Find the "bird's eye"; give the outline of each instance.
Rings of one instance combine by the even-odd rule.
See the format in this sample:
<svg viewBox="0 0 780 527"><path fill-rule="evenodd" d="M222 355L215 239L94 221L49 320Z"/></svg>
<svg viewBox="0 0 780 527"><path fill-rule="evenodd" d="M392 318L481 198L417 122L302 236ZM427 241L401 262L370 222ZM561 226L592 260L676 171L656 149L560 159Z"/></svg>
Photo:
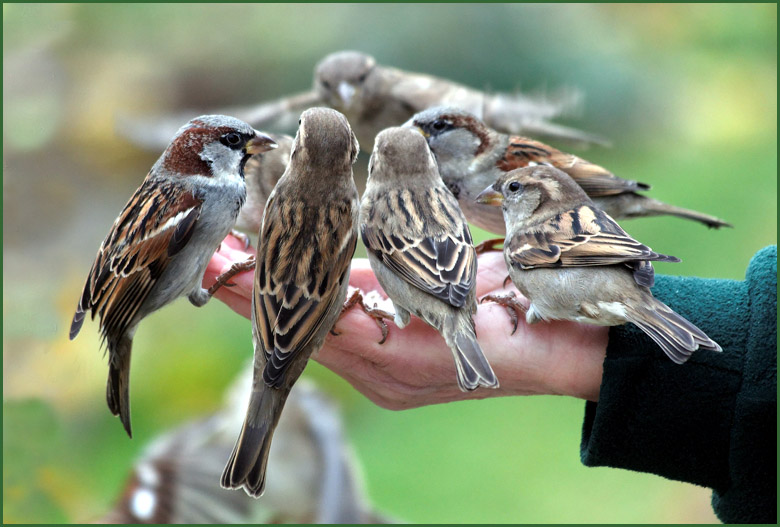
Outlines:
<svg viewBox="0 0 780 527"><path fill-rule="evenodd" d="M331 87L330 83L324 80L321 81L321 82L324 88L330 91Z"/></svg>
<svg viewBox="0 0 780 527"><path fill-rule="evenodd" d="M519 182L515 181L512 181L508 186L509 191L514 192L515 192L519 191L522 187L522 186Z"/></svg>
<svg viewBox="0 0 780 527"><path fill-rule="evenodd" d="M437 120L432 124L432 128L437 131L441 131L445 129L446 128L448 123L444 120L439 119L441 120Z"/></svg>
<svg viewBox="0 0 780 527"><path fill-rule="evenodd" d="M302 121L300 118L298 121L298 126L300 126Z"/></svg>
<svg viewBox="0 0 780 527"><path fill-rule="evenodd" d="M358 79L358 82L361 83L363 83L366 79L367 77L367 73L363 73Z"/></svg>
<svg viewBox="0 0 780 527"><path fill-rule="evenodd" d="M242 142L242 138L240 134L233 132L232 132L225 135L225 139L228 145L232 146L236 146Z"/></svg>

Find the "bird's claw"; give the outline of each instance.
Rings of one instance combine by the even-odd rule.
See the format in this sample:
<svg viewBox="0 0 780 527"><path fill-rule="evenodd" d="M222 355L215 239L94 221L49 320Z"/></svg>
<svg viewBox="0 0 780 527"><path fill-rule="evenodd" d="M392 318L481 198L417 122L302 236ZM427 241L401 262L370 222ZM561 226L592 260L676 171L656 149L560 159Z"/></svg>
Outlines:
<svg viewBox="0 0 780 527"><path fill-rule="evenodd" d="M246 251L249 247L251 243L249 236L239 231L232 229L230 232L231 235L240 241L243 245L243 250Z"/></svg>
<svg viewBox="0 0 780 527"><path fill-rule="evenodd" d="M511 291L508 295L500 295L492 294L486 295L480 299L480 304L487 300L503 306L509 315L513 325L512 335L516 332L518 325L520 314L525 315L527 309L515 296Z"/></svg>
<svg viewBox="0 0 780 527"><path fill-rule="evenodd" d="M244 261L233 264L229 270L218 276L216 281L208 290L209 295L213 295L221 286L231 287L236 285L227 283L236 275L240 273L255 269L256 261L254 256L251 256Z"/></svg>
<svg viewBox="0 0 780 527"><path fill-rule="evenodd" d="M393 315L383 310L378 309L375 303L373 308L366 305L360 290L356 290L352 294L345 302L342 308L341 315L356 305L359 305L364 312L373 319L382 332L382 339L377 343L382 344L387 340L389 329L383 319L394 319ZM340 335L335 330L335 325L330 333L336 336Z"/></svg>
<svg viewBox="0 0 780 527"><path fill-rule="evenodd" d="M493 239L486 240L476 245L475 248L477 254L482 254L491 251L501 251L504 249L501 247L497 247L497 245L503 245L505 239L501 238L495 238Z"/></svg>

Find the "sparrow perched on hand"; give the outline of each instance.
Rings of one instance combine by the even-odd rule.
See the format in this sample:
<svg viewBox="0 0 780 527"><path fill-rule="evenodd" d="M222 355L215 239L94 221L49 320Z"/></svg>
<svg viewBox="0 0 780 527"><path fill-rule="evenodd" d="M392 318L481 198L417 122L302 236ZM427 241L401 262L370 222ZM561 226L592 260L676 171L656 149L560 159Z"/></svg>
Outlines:
<svg viewBox="0 0 780 527"><path fill-rule="evenodd" d="M661 215L671 215L698 221L710 227L731 226L720 219L701 213L667 204L637 193L651 188L644 183L620 178L603 168L571 154L567 154L543 143L523 137L504 135L493 130L472 114L458 109L440 107L421 112L407 122L406 126L416 127L422 131L436 157L442 179L458 200L466 216L471 223L491 232L503 234L506 228L499 209L477 203L474 199L479 192L505 174L515 169L535 165L549 165L565 172L576 181L600 209L617 219Z"/></svg>
<svg viewBox="0 0 780 527"><path fill-rule="evenodd" d="M611 326L632 322L656 342L674 363L684 363L697 348L721 351L720 347L698 328L653 297L649 287L653 285L654 273L651 261L680 262L677 258L657 253L629 236L609 215L597 208L584 192L566 173L549 166L537 166L514 170L505 174L476 198L482 204L501 206L506 224L507 236L504 245L504 255L513 283L531 302L526 312L526 321L530 324L542 320L570 320L591 324Z"/></svg>
<svg viewBox="0 0 780 527"><path fill-rule="evenodd" d="M360 226L362 239L368 250L368 258L379 283L393 302L396 324L402 328L410 322L410 312L437 330L451 349L456 363L458 385L462 391L473 390L480 386L498 388L498 382L477 341L472 317L476 312L475 297L477 258L468 226L456 200L444 185L438 173L435 160L423 137L414 130L396 127L385 130L378 135L370 161L367 187L361 201Z"/></svg>
<svg viewBox="0 0 780 527"><path fill-rule="evenodd" d="M487 122L510 133L533 133L582 142L604 141L580 131L551 123L546 120L561 115L577 104L578 97L559 100L542 100L520 94L486 93L446 79L420 73L409 72L377 64L373 57L356 51L341 51L326 56L316 65L314 87L325 104L342 112L348 117L364 149L372 149L374 137L382 130L388 127L401 125L416 113L434 106L445 105L459 107L481 116Z"/></svg>
<svg viewBox="0 0 780 527"><path fill-rule="evenodd" d="M100 315L100 330L109 352L109 371L107 385L107 402L112 413L119 416L126 431L131 436L129 397L129 374L133 334L143 318L184 294L194 306L203 306L214 293L201 287L204 272L210 258L232 227L245 198L244 166L251 155L276 147L271 138L256 131L240 120L222 115L208 115L193 119L180 129L114 223L100 248L89 274L70 329L70 339L75 338L82 326L87 311Z"/></svg>
<svg viewBox="0 0 780 527"><path fill-rule="evenodd" d="M227 488L244 488L251 496L260 496L264 491L266 466L273 433L290 390L302 372L311 354L321 348L327 335L340 315L347 291L350 265L357 241L358 193L352 176L352 166L358 155L359 145L345 117L332 109L312 108L302 114L298 132L293 143L289 165L268 199L260 233L252 299L252 315L255 355L253 388L245 421L233 452L222 475L222 485Z"/></svg>
<svg viewBox="0 0 780 527"><path fill-rule="evenodd" d="M257 238L261 225L266 202L274 187L285 171L289 162L293 139L292 137L284 134L268 134L279 146L273 150L252 156L247 162L244 170L247 196L244 206L242 207L236 220L235 228L253 237Z"/></svg>

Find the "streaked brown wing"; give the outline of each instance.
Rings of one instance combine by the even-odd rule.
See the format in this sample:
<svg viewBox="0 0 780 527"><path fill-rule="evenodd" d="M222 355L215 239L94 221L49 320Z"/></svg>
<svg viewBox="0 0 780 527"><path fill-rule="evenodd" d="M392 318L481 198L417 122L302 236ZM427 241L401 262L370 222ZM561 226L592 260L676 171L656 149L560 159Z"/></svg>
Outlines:
<svg viewBox="0 0 780 527"><path fill-rule="evenodd" d="M202 202L190 193L181 194L173 185L160 187L150 184L148 176L142 186L137 190L113 225L111 230L101 246L87 279L71 328L71 338L75 337L81 327L86 312L92 309L92 318L99 313L101 321L102 335L120 335L126 330L156 282L169 263L171 257L180 251L190 239L200 212Z"/></svg>
<svg viewBox="0 0 780 527"><path fill-rule="evenodd" d="M510 259L525 269L540 267L597 266L649 260L658 261L679 261L675 258L656 253L631 237L610 217L606 213L588 205L582 205L575 209L560 213L529 230L515 235L509 242Z"/></svg>
<svg viewBox="0 0 780 527"><path fill-rule="evenodd" d="M378 222L361 225L362 240L368 249L399 276L416 287L443 300L456 307L463 307L474 284L476 273L476 254L468 226L452 194L443 187L439 189L430 189L424 200L397 199L398 191L391 193L386 200L376 200L375 208L389 207L402 208L394 215L388 212L372 214L376 219L384 216L407 219L406 228L394 228L391 224ZM447 218L447 223L441 224L435 220L442 217ZM419 210L425 208L432 210Z"/></svg>
<svg viewBox="0 0 780 527"><path fill-rule="evenodd" d="M318 208L307 207L302 203L282 202L276 197L268 203L262 229L253 293L253 329L256 342L262 345L264 356L263 380L267 385L278 387L282 385L285 373L293 360L322 329L322 325L330 310L340 308L339 290L348 276L350 263L356 247L357 237L352 222L353 203L348 200ZM328 224L331 228L329 237L317 235Z"/></svg>
<svg viewBox="0 0 780 527"><path fill-rule="evenodd" d="M618 177L602 167L570 154L565 153L543 143L532 139L517 136L511 138L505 156L499 161L498 166L501 170L508 171L528 166L532 164L543 164L554 166L570 175L590 197L600 197L650 189L649 185Z"/></svg>

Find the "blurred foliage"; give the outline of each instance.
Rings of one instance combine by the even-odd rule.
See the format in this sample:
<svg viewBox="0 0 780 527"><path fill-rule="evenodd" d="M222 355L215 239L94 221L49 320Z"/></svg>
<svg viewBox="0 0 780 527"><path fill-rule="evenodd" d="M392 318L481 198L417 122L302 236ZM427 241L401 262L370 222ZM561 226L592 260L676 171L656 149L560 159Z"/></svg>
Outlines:
<svg viewBox="0 0 780 527"><path fill-rule="evenodd" d="M147 319L136 337L132 398L135 438L130 442L104 404L105 359L100 360L97 325L88 323L75 343L67 340L67 327L86 273L106 229L156 157L121 140L114 130L117 115L151 115L253 103L309 88L314 64L328 52L351 48L374 54L381 63L439 75L482 88L550 93L575 86L586 94L583 110L560 121L613 139L614 147L576 152L622 176L653 184L653 197L720 216L735 226L718 232L682 220L655 218L624 223L630 233L659 251L681 257L683 264L658 264L658 272L741 279L752 253L777 240L777 8L774 4L598 5L411 5L3 4L3 182L4 288L3 521L8 522L81 522L101 515L116 497L133 459L148 440L173 424L218 408L225 388L251 354L250 324L216 301L197 311L182 300ZM418 522L711 522L708 490L640 473L582 467L578 453L583 403L556 397L510 398L436 406L396 413L377 408L331 372L312 362L306 372L340 400L373 499L379 507L400 518ZM357 165L364 178L367 155Z"/></svg>

